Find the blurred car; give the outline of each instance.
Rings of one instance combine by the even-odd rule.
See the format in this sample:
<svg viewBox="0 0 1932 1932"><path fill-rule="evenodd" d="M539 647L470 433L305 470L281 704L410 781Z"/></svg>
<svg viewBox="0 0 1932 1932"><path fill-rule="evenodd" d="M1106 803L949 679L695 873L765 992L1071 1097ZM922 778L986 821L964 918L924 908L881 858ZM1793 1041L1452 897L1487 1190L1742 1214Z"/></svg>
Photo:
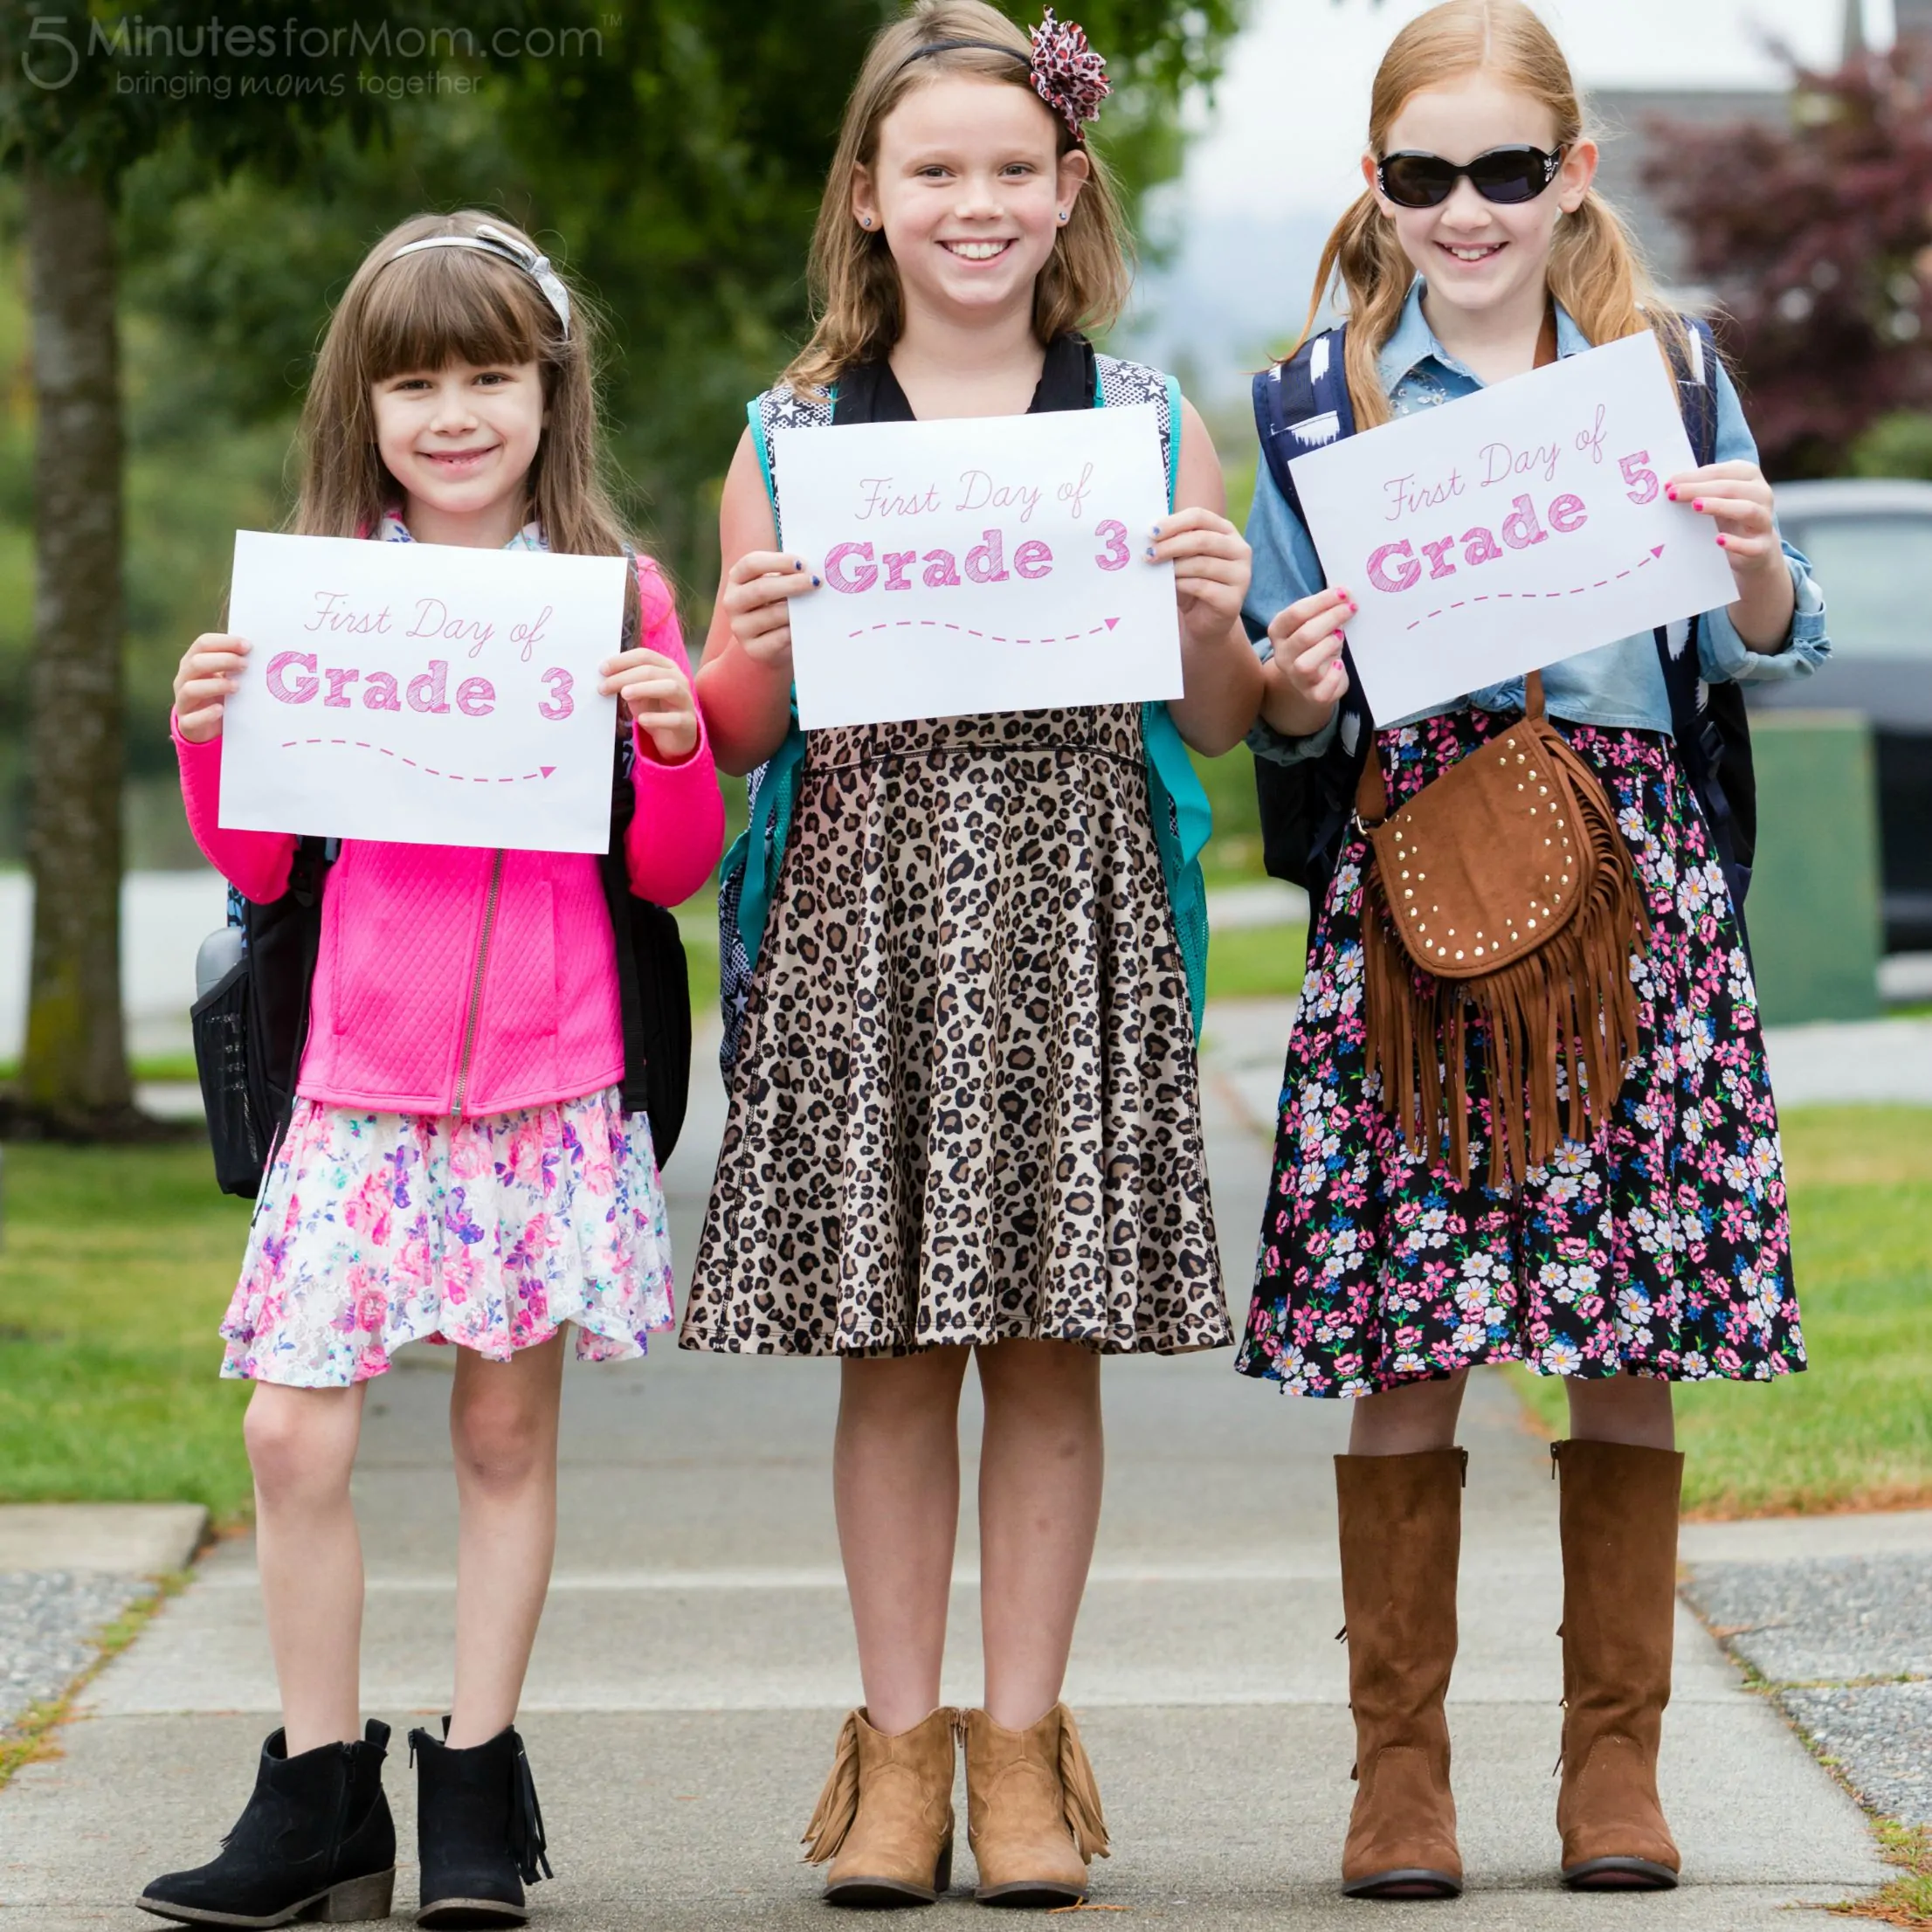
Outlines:
<svg viewBox="0 0 1932 1932"><path fill-rule="evenodd" d="M1832 659L1812 678L1744 687L1751 707L1829 707L1861 712L1873 724L1878 776L1885 943L1887 952L1932 950L1932 481L1834 480L1782 485L1777 489L1778 516L1784 536L1811 560L1826 603Z"/></svg>

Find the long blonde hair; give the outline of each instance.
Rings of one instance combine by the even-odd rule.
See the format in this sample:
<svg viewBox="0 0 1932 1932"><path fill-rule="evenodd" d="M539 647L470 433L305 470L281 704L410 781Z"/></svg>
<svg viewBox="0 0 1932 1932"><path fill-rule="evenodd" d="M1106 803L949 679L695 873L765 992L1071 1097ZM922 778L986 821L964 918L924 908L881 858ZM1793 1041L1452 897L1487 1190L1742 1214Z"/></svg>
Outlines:
<svg viewBox="0 0 1932 1932"><path fill-rule="evenodd" d="M1384 56L1374 81L1369 132L1370 151L1383 155L1391 126L1414 93L1473 72L1483 72L1545 106L1556 119L1557 143L1569 147L1586 136L1583 107L1567 60L1551 31L1522 0L1446 0L1400 30ZM1379 374L1378 357L1399 322L1416 271L1373 192L1364 191L1338 224L1324 248L1301 340L1306 342L1337 278L1349 317L1343 361L1358 427L1367 429L1388 421L1391 409ZM1649 328L1680 354L1687 340L1683 320L1661 301L1640 252L1612 205L1593 189L1557 228L1548 266L1549 288L1590 343L1597 346Z"/></svg>
<svg viewBox="0 0 1932 1932"><path fill-rule="evenodd" d="M920 48L957 38L990 42L1031 63L1028 35L983 0L917 0L904 15L875 34L848 103L815 229L810 259L815 332L783 377L802 396L824 391L852 367L883 357L898 340L904 323L899 273L883 233L859 228L851 210L855 171L875 163L880 123L914 88L948 75L965 74L1032 90L1025 69L996 51L956 47L912 61ZM1119 315L1131 288L1132 242L1121 201L1101 158L1089 150L1090 175L1036 283L1033 323L1042 344L1073 328L1103 329ZM1060 126L1059 153L1075 146L1074 135Z"/></svg>
<svg viewBox="0 0 1932 1932"><path fill-rule="evenodd" d="M404 371L440 369L457 361L477 364L537 362L549 416L528 479L529 503L551 550L583 555L615 555L624 549L624 535L604 478L596 390L599 323L589 302L572 286L569 334L530 275L507 259L472 248L434 247L392 262L397 249L431 235L473 234L485 224L535 248L519 229L500 216L463 211L412 217L383 236L357 268L328 323L305 404L300 431L301 481L293 526L298 535L366 535L402 493L376 448L373 385Z"/></svg>

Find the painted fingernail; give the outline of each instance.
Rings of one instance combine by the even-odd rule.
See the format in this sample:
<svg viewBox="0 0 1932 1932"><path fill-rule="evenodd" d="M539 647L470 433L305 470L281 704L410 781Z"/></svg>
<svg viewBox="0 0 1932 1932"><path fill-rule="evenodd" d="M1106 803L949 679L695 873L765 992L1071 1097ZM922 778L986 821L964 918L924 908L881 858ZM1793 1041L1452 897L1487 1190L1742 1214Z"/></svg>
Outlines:
<svg viewBox="0 0 1932 1932"><path fill-rule="evenodd" d="M803 559L795 559L794 567L795 570L801 571L804 570L804 564Z"/></svg>
<svg viewBox="0 0 1932 1932"><path fill-rule="evenodd" d="M1718 546L1728 548L1728 537L1723 535L1719 535L1716 540Z"/></svg>
<svg viewBox="0 0 1932 1932"><path fill-rule="evenodd" d="M1149 545L1145 553L1146 557L1149 560L1156 560L1156 549Z"/></svg>
<svg viewBox="0 0 1932 1932"><path fill-rule="evenodd" d="M815 573L811 578L811 583L814 587L818 587L822 583L822 579Z"/></svg>
<svg viewBox="0 0 1932 1932"><path fill-rule="evenodd" d="M1703 500L1694 500L1693 506L1694 511L1702 512L1705 507Z"/></svg>
<svg viewBox="0 0 1932 1932"><path fill-rule="evenodd" d="M1666 495L1671 501L1676 501L1678 498L1678 492L1673 485L1666 486Z"/></svg>
<svg viewBox="0 0 1932 1932"><path fill-rule="evenodd" d="M1162 534L1162 526L1156 524L1153 528L1152 534L1157 540Z"/></svg>

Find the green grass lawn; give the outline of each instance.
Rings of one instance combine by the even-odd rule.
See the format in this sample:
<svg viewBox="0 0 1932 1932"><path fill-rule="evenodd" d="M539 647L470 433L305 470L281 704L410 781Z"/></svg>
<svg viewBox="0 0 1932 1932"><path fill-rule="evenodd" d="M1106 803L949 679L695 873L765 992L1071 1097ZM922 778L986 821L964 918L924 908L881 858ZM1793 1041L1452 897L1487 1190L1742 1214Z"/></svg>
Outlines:
<svg viewBox="0 0 1932 1932"><path fill-rule="evenodd" d="M215 1331L235 1282L251 1204L217 1194L206 1147L193 1142L158 1148L83 1149L17 1143L5 1149L5 1245L0 1249L0 1500L184 1500L204 1503L218 1519L235 1520L249 1508L252 1488L239 1429L246 1389L218 1381L219 1344Z"/></svg>
<svg viewBox="0 0 1932 1932"><path fill-rule="evenodd" d="M1208 997L1211 1000L1287 997L1300 990L1303 976L1307 942L1306 927L1290 926L1215 930L1211 933L1208 959Z"/></svg>
<svg viewBox="0 0 1932 1932"><path fill-rule="evenodd" d="M1252 753L1242 744L1224 756L1211 760L1190 753L1213 811L1213 835L1202 857L1203 871L1209 887L1249 883L1265 879L1260 825Z"/></svg>
<svg viewBox="0 0 1932 1932"><path fill-rule="evenodd" d="M244 1248L248 1205L216 1194L204 1149L191 1143L155 1149L79 1150L24 1144L6 1149L6 1242L0 1252L0 1500L193 1500L231 1522L246 1514L251 1493L239 1425L245 1390L218 1380L217 1328ZM1794 1109L1786 1118L1800 1293L1813 1369L1778 1384L1687 1389L1680 1404L1691 1507L1708 1515L1894 1506L1932 1500L1932 1109ZM1533 1409L1553 1431L1563 1426L1562 1388L1525 1375L1520 1379ZM1251 937L1231 934L1222 949L1223 972Z"/></svg>
<svg viewBox="0 0 1932 1932"><path fill-rule="evenodd" d="M1789 1110L1783 1123L1792 1199L1796 1278L1811 1366L1806 1373L1770 1384L1705 1385L1679 1391L1680 1445L1687 1451L1686 1507L1703 1515L1731 1515L1932 1504L1932 1108L1819 1107ZM1565 1400L1560 1384L1521 1372L1517 1379L1535 1416L1555 1433L1565 1429Z"/></svg>

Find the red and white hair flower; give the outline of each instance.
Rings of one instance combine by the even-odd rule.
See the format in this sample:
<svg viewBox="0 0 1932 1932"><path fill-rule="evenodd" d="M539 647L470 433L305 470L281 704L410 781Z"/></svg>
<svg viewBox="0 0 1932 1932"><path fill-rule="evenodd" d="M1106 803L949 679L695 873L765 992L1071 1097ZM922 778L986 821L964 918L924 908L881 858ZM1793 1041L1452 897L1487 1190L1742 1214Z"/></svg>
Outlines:
<svg viewBox="0 0 1932 1932"><path fill-rule="evenodd" d="M1059 23L1049 7L1038 25L1031 30L1032 83L1042 100L1063 119L1076 140L1083 140L1082 126L1097 119L1101 102L1112 93L1104 58L1092 49L1083 28L1072 22Z"/></svg>

